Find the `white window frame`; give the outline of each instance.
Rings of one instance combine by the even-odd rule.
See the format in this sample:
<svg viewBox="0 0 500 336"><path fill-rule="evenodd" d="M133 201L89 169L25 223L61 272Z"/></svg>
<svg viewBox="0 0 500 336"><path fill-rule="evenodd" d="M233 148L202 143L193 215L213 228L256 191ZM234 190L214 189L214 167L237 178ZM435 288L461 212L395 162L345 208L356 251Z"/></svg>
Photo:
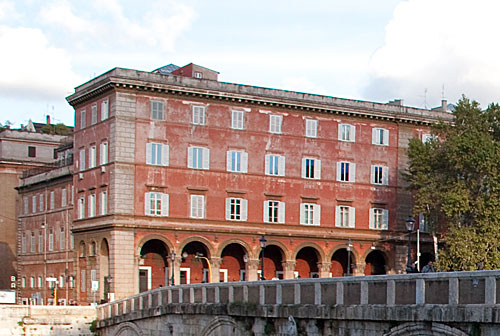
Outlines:
<svg viewBox="0 0 500 336"><path fill-rule="evenodd" d="M244 151L236 150L227 151L226 158L226 167L227 171L231 172L240 173L248 173L248 153Z"/></svg>
<svg viewBox="0 0 500 336"><path fill-rule="evenodd" d="M107 191L101 191L100 196L100 215L105 215L107 214L107 210L108 204L107 206L108 201L107 196Z"/></svg>
<svg viewBox="0 0 500 336"><path fill-rule="evenodd" d="M165 110L163 101L151 100L151 119L161 121L165 120L165 114L164 112Z"/></svg>
<svg viewBox="0 0 500 336"><path fill-rule="evenodd" d="M234 129L243 130L244 128L244 124L245 112L240 110L232 110L231 119L231 128Z"/></svg>
<svg viewBox="0 0 500 336"><path fill-rule="evenodd" d="M285 176L285 156L277 154L266 154L265 159L265 175L276 176Z"/></svg>
<svg viewBox="0 0 500 336"><path fill-rule="evenodd" d="M38 288L42 288L43 286L43 281L42 276L38 276Z"/></svg>
<svg viewBox="0 0 500 336"><path fill-rule="evenodd" d="M86 111L84 108L82 111L81 109L80 116L80 129L84 129L86 126Z"/></svg>
<svg viewBox="0 0 500 336"><path fill-rule="evenodd" d="M145 215L150 216L169 216L169 195L164 193L152 192L146 192L145 195Z"/></svg>
<svg viewBox="0 0 500 336"><path fill-rule="evenodd" d="M342 182L355 182L356 168L356 164L351 162L343 161L339 161L341 162L337 162L337 181Z"/></svg>
<svg viewBox="0 0 500 336"><path fill-rule="evenodd" d="M67 192L66 188L62 188L61 193L61 207L66 207L67 205Z"/></svg>
<svg viewBox="0 0 500 336"><path fill-rule="evenodd" d="M210 151L208 148L196 146L189 146L188 149L188 168L208 170L210 161Z"/></svg>
<svg viewBox="0 0 500 336"><path fill-rule="evenodd" d="M30 288L35 288L36 286L36 278L33 276L31 276L30 279Z"/></svg>
<svg viewBox="0 0 500 336"><path fill-rule="evenodd" d="M169 145L161 143L151 142L146 144L146 164L151 165L169 166Z"/></svg>
<svg viewBox="0 0 500 336"><path fill-rule="evenodd" d="M380 185L388 185L389 168L387 166L377 165L372 165L371 168L371 184Z"/></svg>
<svg viewBox="0 0 500 336"><path fill-rule="evenodd" d="M418 217L419 223L418 228L420 232L428 233L429 231L429 220L427 216L422 213L419 213Z"/></svg>
<svg viewBox="0 0 500 336"><path fill-rule="evenodd" d="M109 159L108 146L108 142L106 141L100 143L100 165L102 165L107 164Z"/></svg>
<svg viewBox="0 0 500 336"><path fill-rule="evenodd" d="M36 233L32 232L30 234L30 252L33 253L35 252L35 234Z"/></svg>
<svg viewBox="0 0 500 336"><path fill-rule="evenodd" d="M86 292L86 270L81 270L80 283L80 291L82 292Z"/></svg>
<svg viewBox="0 0 500 336"><path fill-rule="evenodd" d="M203 195L190 195L190 217L193 218L201 218L199 219L205 218L205 196Z"/></svg>
<svg viewBox="0 0 500 336"><path fill-rule="evenodd" d="M55 193L54 191L50 191L50 210L53 210L55 207Z"/></svg>
<svg viewBox="0 0 500 336"><path fill-rule="evenodd" d="M307 157L302 159L302 178L309 179L321 179L321 160L320 160L316 158ZM311 164L312 161L312 166Z"/></svg>
<svg viewBox="0 0 500 336"><path fill-rule="evenodd" d="M192 124L195 125L205 125L206 123L206 106L200 105L193 105L192 108Z"/></svg>
<svg viewBox="0 0 500 336"><path fill-rule="evenodd" d="M282 132L282 123L283 117L282 115L270 114L269 117L270 117L269 122L269 132L275 134L281 134Z"/></svg>
<svg viewBox="0 0 500 336"><path fill-rule="evenodd" d="M48 251L53 251L54 249L54 234L53 229L49 229L48 240Z"/></svg>
<svg viewBox="0 0 500 336"><path fill-rule="evenodd" d="M305 126L306 130L305 131L305 135L306 137L315 138L317 137L318 121L319 120L313 119L306 119L305 122Z"/></svg>
<svg viewBox="0 0 500 336"><path fill-rule="evenodd" d="M109 101L108 99L101 101L101 121L108 119L109 115Z"/></svg>
<svg viewBox="0 0 500 336"><path fill-rule="evenodd" d="M93 193L88 196L88 217L95 217L96 215L96 194Z"/></svg>
<svg viewBox="0 0 500 336"><path fill-rule="evenodd" d="M248 203L247 199L230 197L231 198L226 198L226 220L235 221L247 221Z"/></svg>
<svg viewBox="0 0 500 336"><path fill-rule="evenodd" d="M96 145L93 145L89 147L89 156L88 169L92 169L92 168L96 167L97 151Z"/></svg>
<svg viewBox="0 0 500 336"><path fill-rule="evenodd" d="M78 203L78 219L82 219L85 218L85 199L83 196L79 198Z"/></svg>
<svg viewBox="0 0 500 336"><path fill-rule="evenodd" d="M337 205L336 208L335 222L335 226L341 228L355 228L355 208L350 206L342 205Z"/></svg>
<svg viewBox="0 0 500 336"><path fill-rule="evenodd" d="M338 127L338 139L339 141L350 142L355 142L356 134L356 127L353 125L344 123L340 123Z"/></svg>
<svg viewBox="0 0 500 336"><path fill-rule="evenodd" d="M59 244L60 250L63 251L66 249L66 240L65 231L63 227L60 227Z"/></svg>
<svg viewBox="0 0 500 336"><path fill-rule="evenodd" d="M39 211L41 212L45 210L44 203L44 194L40 194L39 197Z"/></svg>
<svg viewBox="0 0 500 336"><path fill-rule="evenodd" d="M95 104L91 106L91 125L93 125L97 123L97 104Z"/></svg>
<svg viewBox="0 0 500 336"><path fill-rule="evenodd" d="M369 224L369 228L373 230L388 230L389 215L389 211L387 209L379 208L370 208Z"/></svg>
<svg viewBox="0 0 500 336"><path fill-rule="evenodd" d="M37 199L36 195L33 195L32 198L32 213L36 213L37 211Z"/></svg>
<svg viewBox="0 0 500 336"><path fill-rule="evenodd" d="M311 203L301 203L300 206L300 224L305 225L312 225L319 226L321 221L321 207L319 204Z"/></svg>
<svg viewBox="0 0 500 336"><path fill-rule="evenodd" d="M86 159L85 161L86 156L85 149L80 149L79 168L80 171L84 171L85 170L85 166Z"/></svg>
<svg viewBox="0 0 500 336"><path fill-rule="evenodd" d="M28 214L29 210L29 201L28 197L24 196L26 197L23 197L24 213L25 215Z"/></svg>
<svg viewBox="0 0 500 336"><path fill-rule="evenodd" d="M38 234L38 251L39 253L43 252L43 244L42 231L39 231Z"/></svg>
<svg viewBox="0 0 500 336"><path fill-rule="evenodd" d="M272 223L285 224L285 203L281 201L271 200L264 201L264 206L263 221L266 223Z"/></svg>
<svg viewBox="0 0 500 336"><path fill-rule="evenodd" d="M372 131L372 144L382 146L388 146L389 144L389 130L382 128L373 128Z"/></svg>

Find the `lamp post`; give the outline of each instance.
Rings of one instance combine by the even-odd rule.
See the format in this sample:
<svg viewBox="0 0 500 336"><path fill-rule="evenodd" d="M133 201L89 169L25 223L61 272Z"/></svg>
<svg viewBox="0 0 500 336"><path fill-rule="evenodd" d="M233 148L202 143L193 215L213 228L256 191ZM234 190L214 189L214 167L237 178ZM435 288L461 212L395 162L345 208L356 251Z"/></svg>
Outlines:
<svg viewBox="0 0 500 336"><path fill-rule="evenodd" d="M412 271L411 258L411 234L414 228L415 221L412 216L409 216L406 220L405 222L408 233L408 251L406 272L410 274L413 270Z"/></svg>
<svg viewBox="0 0 500 336"><path fill-rule="evenodd" d="M204 257L202 253L196 252L195 257L197 259L202 259L206 261L208 266L209 273L208 283L211 282L212 276L212 271L209 259L206 257Z"/></svg>
<svg viewBox="0 0 500 336"><path fill-rule="evenodd" d="M175 252L172 250L170 254L171 262L171 273L172 271L171 280L171 284L172 286L175 285L174 278L174 268L175 256Z"/></svg>
<svg viewBox="0 0 500 336"><path fill-rule="evenodd" d="M352 243L351 239L349 239L347 245L347 276L350 276L351 262L351 255Z"/></svg>
<svg viewBox="0 0 500 336"><path fill-rule="evenodd" d="M261 279L259 280L265 280L264 273L264 254L267 242L267 241L264 235L263 234L259 240L259 241L261 249Z"/></svg>

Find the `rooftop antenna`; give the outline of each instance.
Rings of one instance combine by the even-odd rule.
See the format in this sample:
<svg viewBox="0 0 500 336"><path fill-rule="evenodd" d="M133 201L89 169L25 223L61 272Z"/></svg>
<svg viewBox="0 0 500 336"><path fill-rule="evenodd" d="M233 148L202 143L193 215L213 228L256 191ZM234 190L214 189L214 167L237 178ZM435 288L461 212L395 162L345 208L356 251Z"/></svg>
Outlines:
<svg viewBox="0 0 500 336"><path fill-rule="evenodd" d="M427 88L424 89L424 94L423 96L424 100L423 105L424 103L424 108L427 109ZM422 97L421 95L420 97Z"/></svg>
<svg viewBox="0 0 500 336"><path fill-rule="evenodd" d="M443 82L442 86L442 90L441 97L443 101L445 98L445 86Z"/></svg>

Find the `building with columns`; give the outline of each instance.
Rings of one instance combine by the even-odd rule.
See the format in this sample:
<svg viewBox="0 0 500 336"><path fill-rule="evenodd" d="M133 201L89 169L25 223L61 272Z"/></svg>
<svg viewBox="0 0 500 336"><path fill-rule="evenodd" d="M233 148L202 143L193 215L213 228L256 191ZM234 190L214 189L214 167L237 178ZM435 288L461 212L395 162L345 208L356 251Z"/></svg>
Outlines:
<svg viewBox="0 0 500 336"><path fill-rule="evenodd" d="M191 64L182 68L170 65L151 72L115 68L77 87L67 100L75 108L74 153L74 215L73 230L76 252L77 301L82 302L118 298L161 286L186 283L339 276L404 272L407 252L406 218L411 215L412 201L401 175L407 164L406 151L409 139L416 137L425 140L429 133L429 125L441 119L451 119L444 108L429 110L406 107L399 101L384 104L219 82L215 71ZM421 234L422 252L426 258L432 258L433 247L429 236Z"/></svg>

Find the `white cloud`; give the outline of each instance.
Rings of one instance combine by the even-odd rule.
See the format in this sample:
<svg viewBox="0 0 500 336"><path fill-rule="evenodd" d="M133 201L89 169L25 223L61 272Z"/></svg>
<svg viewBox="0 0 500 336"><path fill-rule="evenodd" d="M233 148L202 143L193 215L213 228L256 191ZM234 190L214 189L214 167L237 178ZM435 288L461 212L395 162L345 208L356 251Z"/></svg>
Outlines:
<svg viewBox="0 0 500 336"><path fill-rule="evenodd" d="M95 34L94 26L91 22L75 15L72 10L69 3L66 1L55 1L42 8L40 12L40 18L44 23L49 24L55 24L74 33Z"/></svg>
<svg viewBox="0 0 500 336"><path fill-rule="evenodd" d="M2 50L0 57L0 95L5 97L14 96L23 97L23 99L51 99L64 97L77 84L81 83L81 79L73 73L69 56L63 50L50 46L45 36L41 30L29 28L12 28L0 25L0 43Z"/></svg>
<svg viewBox="0 0 500 336"><path fill-rule="evenodd" d="M14 2L6 0L4 1L0 1L0 21L11 18L19 18L20 14L15 10Z"/></svg>
<svg viewBox="0 0 500 336"><path fill-rule="evenodd" d="M498 33L497 14L500 10L500 2L493 0L478 0L473 2L464 0L409 0L399 4L395 9L393 18L386 28L386 42L373 56L370 65L371 79L364 93L368 99L385 100L396 98L404 98L407 104L423 106L425 98L428 105L434 106L438 105L443 91L445 97L454 102L463 94L480 101L483 105L499 100L500 84L500 64L497 59L500 47L496 42ZM425 89L428 95L424 98Z"/></svg>

